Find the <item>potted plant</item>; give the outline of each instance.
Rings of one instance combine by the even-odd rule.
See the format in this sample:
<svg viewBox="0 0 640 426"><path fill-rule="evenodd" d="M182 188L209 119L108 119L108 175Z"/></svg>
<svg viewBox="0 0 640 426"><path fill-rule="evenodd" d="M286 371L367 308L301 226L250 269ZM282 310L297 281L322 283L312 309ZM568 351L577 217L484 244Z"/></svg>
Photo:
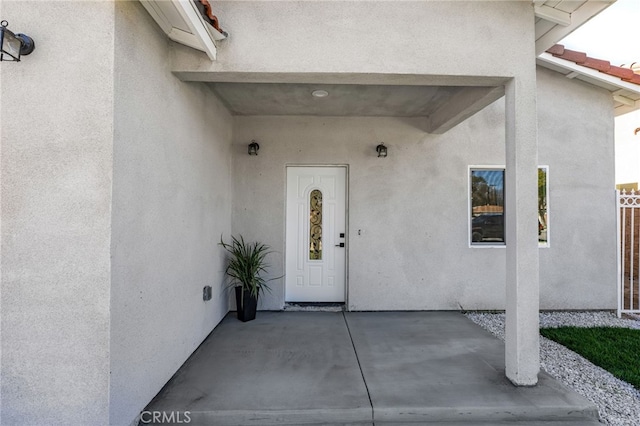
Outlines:
<svg viewBox="0 0 640 426"><path fill-rule="evenodd" d="M229 287L235 287L237 314L238 319L244 322L255 319L258 300L260 293L264 290L271 291L266 280L259 275L265 271L268 265L265 259L268 254L271 253L269 246L259 242L247 243L240 234L239 238L232 236L232 243L225 243L221 238L220 245L231 255L225 272L231 279Z"/></svg>

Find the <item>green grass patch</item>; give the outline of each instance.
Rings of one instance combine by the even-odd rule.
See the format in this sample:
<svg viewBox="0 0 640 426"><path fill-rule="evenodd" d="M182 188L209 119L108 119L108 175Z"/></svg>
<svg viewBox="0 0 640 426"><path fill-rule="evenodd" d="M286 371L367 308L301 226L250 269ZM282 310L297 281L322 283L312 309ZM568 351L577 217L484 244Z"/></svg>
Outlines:
<svg viewBox="0 0 640 426"><path fill-rule="evenodd" d="M558 328L544 328L539 331L542 335L563 345L611 373L618 378L627 382L640 390L640 330L636 329L601 327L586 328L570 327L562 327Z"/></svg>

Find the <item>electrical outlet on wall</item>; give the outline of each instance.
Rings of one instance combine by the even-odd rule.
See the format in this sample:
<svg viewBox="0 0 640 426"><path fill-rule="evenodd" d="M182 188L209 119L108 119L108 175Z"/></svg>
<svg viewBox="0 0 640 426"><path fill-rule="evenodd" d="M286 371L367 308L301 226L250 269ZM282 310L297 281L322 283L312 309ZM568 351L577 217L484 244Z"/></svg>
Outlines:
<svg viewBox="0 0 640 426"><path fill-rule="evenodd" d="M203 300L206 301L211 300L212 296L212 287L210 286L204 286L203 291Z"/></svg>

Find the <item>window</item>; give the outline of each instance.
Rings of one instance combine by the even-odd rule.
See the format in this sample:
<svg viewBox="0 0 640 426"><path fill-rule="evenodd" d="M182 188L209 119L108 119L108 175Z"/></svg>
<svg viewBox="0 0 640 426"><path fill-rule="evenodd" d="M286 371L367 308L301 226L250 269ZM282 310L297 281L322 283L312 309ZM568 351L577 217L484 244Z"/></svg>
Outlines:
<svg viewBox="0 0 640 426"><path fill-rule="evenodd" d="M543 247L548 247L549 242L548 237L548 203L547 199L548 185L548 166L539 166L538 171L538 237L539 245Z"/></svg>
<svg viewBox="0 0 640 426"><path fill-rule="evenodd" d="M309 260L322 260L322 192L316 189L310 193L310 218L309 231L310 235L309 240Z"/></svg>
<svg viewBox="0 0 640 426"><path fill-rule="evenodd" d="M504 168L475 168L470 170L471 204L471 217L470 236L472 245L504 245Z"/></svg>
<svg viewBox="0 0 640 426"><path fill-rule="evenodd" d="M470 230L470 242L472 246L504 246L505 242L504 213L504 179L505 175L504 168L478 167L471 167L470 172L470 205L471 209ZM547 197L548 189L548 166L539 166L538 171L538 239L540 247L548 247L548 226L549 222Z"/></svg>

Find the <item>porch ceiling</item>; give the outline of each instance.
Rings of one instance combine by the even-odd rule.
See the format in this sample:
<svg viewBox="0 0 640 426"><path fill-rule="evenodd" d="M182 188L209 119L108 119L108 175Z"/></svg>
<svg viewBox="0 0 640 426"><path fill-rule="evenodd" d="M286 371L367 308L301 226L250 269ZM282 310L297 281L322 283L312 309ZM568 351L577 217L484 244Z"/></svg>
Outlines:
<svg viewBox="0 0 640 426"><path fill-rule="evenodd" d="M212 83L213 89L234 115L301 115L324 116L376 116L413 117L428 116L438 109L454 95L462 91L465 87L439 86L407 86L324 84L255 84L233 83ZM325 90L329 95L320 99L311 95L314 90Z"/></svg>
<svg viewBox="0 0 640 426"><path fill-rule="evenodd" d="M419 117L425 119L425 130L431 133L443 133L502 96L504 92L503 87L471 86L395 85L351 84L269 83L246 83L212 82L209 85L233 115L297 115L320 116L375 116L398 117ZM317 90L322 90L328 93L327 97L316 98L311 94Z"/></svg>

